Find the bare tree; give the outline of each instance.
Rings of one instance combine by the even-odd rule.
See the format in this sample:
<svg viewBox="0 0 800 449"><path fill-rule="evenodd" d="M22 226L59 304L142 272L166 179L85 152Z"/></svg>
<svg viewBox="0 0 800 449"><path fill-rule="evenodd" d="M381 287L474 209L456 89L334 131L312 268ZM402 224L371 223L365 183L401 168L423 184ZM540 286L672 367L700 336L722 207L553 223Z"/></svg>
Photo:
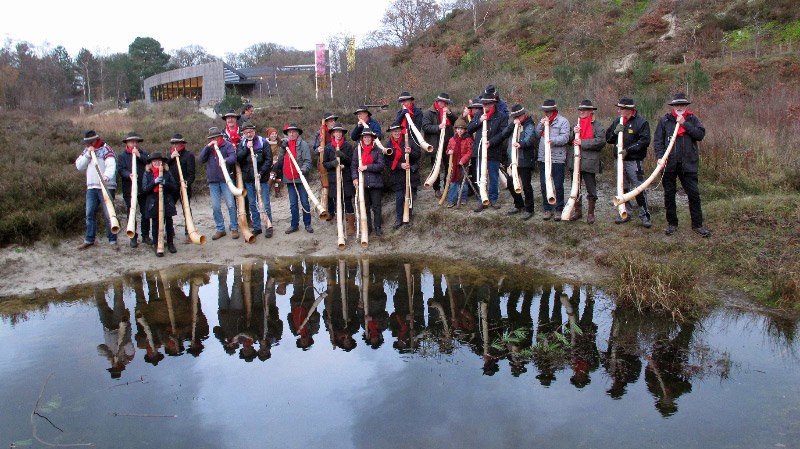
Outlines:
<svg viewBox="0 0 800 449"><path fill-rule="evenodd" d="M448 0L443 2L442 9L446 12L458 9L467 10L471 12L473 21L473 30L476 31L486 20L488 16L488 5L491 0Z"/></svg>
<svg viewBox="0 0 800 449"><path fill-rule="evenodd" d="M440 7L435 0L394 0L389 6L385 12L381 22L393 42L402 46L408 45L411 41L415 37L435 23L439 16Z"/></svg>
<svg viewBox="0 0 800 449"><path fill-rule="evenodd" d="M171 62L181 68L202 64L215 61L217 58L214 56L209 54L204 47L197 45L190 45L171 52Z"/></svg>

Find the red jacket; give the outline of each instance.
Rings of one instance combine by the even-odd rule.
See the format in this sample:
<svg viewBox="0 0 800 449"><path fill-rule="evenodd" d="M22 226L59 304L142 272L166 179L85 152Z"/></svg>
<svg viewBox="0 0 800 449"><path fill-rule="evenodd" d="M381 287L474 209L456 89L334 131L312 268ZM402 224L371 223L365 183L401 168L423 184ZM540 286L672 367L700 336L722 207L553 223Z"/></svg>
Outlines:
<svg viewBox="0 0 800 449"><path fill-rule="evenodd" d="M447 148L447 152L453 151L452 157L453 163L451 174L450 183L456 183L461 182L462 176L461 170L458 165L460 164L466 167L468 166L471 158L472 152L473 139L465 134L462 138L456 135L450 138Z"/></svg>

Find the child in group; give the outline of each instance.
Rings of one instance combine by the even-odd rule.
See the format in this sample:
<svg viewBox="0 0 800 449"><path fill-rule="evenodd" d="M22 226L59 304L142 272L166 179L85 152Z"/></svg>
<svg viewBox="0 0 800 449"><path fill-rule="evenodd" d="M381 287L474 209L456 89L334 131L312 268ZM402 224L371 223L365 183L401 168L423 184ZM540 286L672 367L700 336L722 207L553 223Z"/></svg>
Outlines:
<svg viewBox="0 0 800 449"><path fill-rule="evenodd" d="M166 248L171 253L176 253L177 251L174 245L174 230L172 217L176 215L176 199L179 195L177 182L169 171L168 165L169 159L158 152L154 152L149 157L142 182L142 193L145 197L144 208L144 218L151 220L152 239L154 243L156 256L163 257L164 253L158 251L159 221L159 203L158 198L159 190L163 188L164 226L166 234Z"/></svg>
<svg viewBox="0 0 800 449"><path fill-rule="evenodd" d="M460 200L462 204L467 201L469 186L463 185L462 180L469 169L469 165L472 153L473 138L466 133L467 123L463 118L459 118L454 124L455 134L449 139L447 150L447 154L452 156L452 163L449 189L447 193L448 208L451 208L459 204L459 193L461 196Z"/></svg>
<svg viewBox="0 0 800 449"><path fill-rule="evenodd" d="M385 155L385 163L389 168L392 187L395 197L396 220L392 228L399 229L403 224L403 215L406 198L406 169L410 170L411 196L412 205L420 182L419 167L419 160L422 155L418 145L412 144L406 145L401 124L395 123L388 128L390 137L386 144L386 149L392 149L392 155ZM413 219L413 206L409 210L409 222L404 225L409 228ZM406 154L410 157L407 164L405 158Z"/></svg>

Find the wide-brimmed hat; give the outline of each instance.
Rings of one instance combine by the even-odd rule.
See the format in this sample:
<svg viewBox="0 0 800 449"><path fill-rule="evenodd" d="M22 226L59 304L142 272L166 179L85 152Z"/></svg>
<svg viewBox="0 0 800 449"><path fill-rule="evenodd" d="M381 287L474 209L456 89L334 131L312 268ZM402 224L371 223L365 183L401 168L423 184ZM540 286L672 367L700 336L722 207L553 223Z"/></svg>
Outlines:
<svg viewBox="0 0 800 449"><path fill-rule="evenodd" d="M126 137L122 140L123 143L131 140L135 140L138 142L142 142L144 139L139 135L135 132L129 132Z"/></svg>
<svg viewBox="0 0 800 449"><path fill-rule="evenodd" d="M88 130L83 133L83 141L84 143L88 143L100 138L98 134L93 130Z"/></svg>
<svg viewBox="0 0 800 449"><path fill-rule="evenodd" d="M353 114L356 115L360 112L365 112L371 117L372 114L371 113L367 107L366 105L360 105Z"/></svg>
<svg viewBox="0 0 800 449"><path fill-rule="evenodd" d="M325 121L333 119L334 120L336 120L340 117L330 112L326 112L324 113L323 114L323 118Z"/></svg>
<svg viewBox="0 0 800 449"><path fill-rule="evenodd" d="M595 110L598 108L594 106L591 100L585 99L580 102L580 103L577 108L579 110Z"/></svg>
<svg viewBox="0 0 800 449"><path fill-rule="evenodd" d="M402 91L398 96L397 102L401 102L407 100L414 100L415 98L407 91Z"/></svg>
<svg viewBox="0 0 800 449"><path fill-rule="evenodd" d="M616 106L620 108L631 109L635 109L635 104L633 99L629 97L622 97L616 105Z"/></svg>
<svg viewBox="0 0 800 449"><path fill-rule="evenodd" d="M496 94L484 93L480 98L480 103L484 104L482 105L488 104L492 104L498 102L498 98Z"/></svg>
<svg viewBox="0 0 800 449"><path fill-rule="evenodd" d="M396 129L402 129L402 126L398 123L393 123L387 128L387 132L390 132Z"/></svg>
<svg viewBox="0 0 800 449"><path fill-rule="evenodd" d="M224 119L226 119L229 117L233 117L237 118L237 121L241 116L235 110L231 109L229 111L222 115L223 120Z"/></svg>
<svg viewBox="0 0 800 449"><path fill-rule="evenodd" d="M687 99L687 98L685 93L676 93L674 96L672 101L668 103L669 105L674 106L688 105L692 103Z"/></svg>
<svg viewBox="0 0 800 449"><path fill-rule="evenodd" d="M475 97L477 98L472 99L469 106L467 107L477 109L479 108L482 108L483 106L481 102L480 97Z"/></svg>
<svg viewBox="0 0 800 449"><path fill-rule="evenodd" d="M187 143L187 142L182 135L183 134L175 133L170 140L170 143Z"/></svg>
<svg viewBox="0 0 800 449"><path fill-rule="evenodd" d="M454 128L461 128L466 129L467 127L467 123L463 118L459 117L455 122L454 124Z"/></svg>
<svg viewBox="0 0 800 449"><path fill-rule="evenodd" d="M555 100L553 99L545 99L540 109L546 112L559 110Z"/></svg>
<svg viewBox="0 0 800 449"><path fill-rule="evenodd" d="M252 129L254 130L256 129L256 125L253 123L249 121L248 121L244 123L243 122L241 129L242 127L242 130Z"/></svg>
<svg viewBox="0 0 800 449"><path fill-rule="evenodd" d="M161 160L163 162L167 163L169 162L169 158L163 155L159 152L152 152L148 158L148 162L150 162L157 159Z"/></svg>
<svg viewBox="0 0 800 449"><path fill-rule="evenodd" d="M283 132L284 134L288 134L288 131L292 130L296 130L300 134L304 133L303 132L303 131L300 127L293 123L289 123L291 124L288 124L284 127Z"/></svg>
<svg viewBox="0 0 800 449"><path fill-rule="evenodd" d="M452 103L452 102L448 93L444 92L442 92L437 96L436 101L441 101L449 104Z"/></svg>
<svg viewBox="0 0 800 449"><path fill-rule="evenodd" d="M332 128L330 130L331 132L336 131L341 131L344 133L348 132L347 131L347 129L343 127L342 123L336 122Z"/></svg>
<svg viewBox="0 0 800 449"><path fill-rule="evenodd" d="M219 128L215 127L211 127L208 131L207 139L210 139L221 136L223 135L222 131Z"/></svg>
<svg viewBox="0 0 800 449"><path fill-rule="evenodd" d="M521 104L517 103L518 104L514 104L511 108L510 113L511 118L515 118L528 113L527 112L527 111Z"/></svg>
<svg viewBox="0 0 800 449"><path fill-rule="evenodd" d="M366 127L362 130L361 135L362 138L365 135L369 135L373 137L376 137L377 135L373 130L368 127Z"/></svg>
<svg viewBox="0 0 800 449"><path fill-rule="evenodd" d="M487 95L492 96L497 98L498 94L496 86L489 84L491 85L487 85L483 92L483 95Z"/></svg>

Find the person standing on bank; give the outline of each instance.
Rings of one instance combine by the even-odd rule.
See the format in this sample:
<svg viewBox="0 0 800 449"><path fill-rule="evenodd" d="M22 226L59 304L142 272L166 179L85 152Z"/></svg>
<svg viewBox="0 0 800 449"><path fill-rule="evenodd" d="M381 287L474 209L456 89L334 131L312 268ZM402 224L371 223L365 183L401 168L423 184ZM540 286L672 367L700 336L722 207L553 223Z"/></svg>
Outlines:
<svg viewBox="0 0 800 449"><path fill-rule="evenodd" d="M283 142L276 162L273 167L272 172L281 177L287 189L290 205L291 219L290 226L284 233L289 234L296 232L299 228L300 213L298 207L302 207L302 214L305 230L309 233L313 233L308 195L300 178L300 173L307 177L311 166L311 154L309 145L300 137L304 131L295 124L288 124L284 129L284 134L288 136L288 140ZM300 169L299 173L290 157L286 157L286 152L290 152ZM298 206L298 199L301 204ZM278 172L279 168L282 172Z"/></svg>
<svg viewBox="0 0 800 449"><path fill-rule="evenodd" d="M447 194L448 208L452 208L461 203L467 201L469 186L463 186L466 181L463 177L465 176L468 169L472 153L473 139L466 132L467 124L463 117L459 117L454 124L455 133L448 142L446 154L452 157L452 167L449 169L451 174L449 191L443 194Z"/></svg>
<svg viewBox="0 0 800 449"><path fill-rule="evenodd" d="M523 191L523 194L516 193L512 182L508 181L508 189L514 201L514 205L507 214L512 215L525 211L522 220L528 220L533 217L535 200L532 185L532 174L536 158L536 148L538 144L538 137L535 124L525 108L520 104L514 104L511 108L510 115L513 122L508 124L502 133L505 138L509 138L513 133L515 125L519 126L520 132L518 141L514 143L518 153L518 171ZM509 140L507 155L509 163L508 178L511 179L511 140Z"/></svg>
<svg viewBox="0 0 800 449"><path fill-rule="evenodd" d="M438 148L441 129L445 130L444 144L445 148L442 149L442 161L446 160L444 154L448 143L454 132L453 125L458 117L455 113L449 109L452 103L448 93L443 92L438 95L430 109L426 110L423 114L422 125L420 130L424 135L425 140L434 148L434 152L430 154L431 168L434 165ZM440 179L446 176L447 169L441 170L432 185L436 199L442 195ZM442 122L443 114L446 121ZM445 166L445 161L441 163Z"/></svg>
<svg viewBox="0 0 800 449"><path fill-rule="evenodd" d="M536 131L540 138L538 149L538 156L540 179L540 188L543 201L543 220L548 220L552 218L556 221L560 221L561 213L564 207L564 176L567 147L571 137L571 130L569 121L559 113L557 103L552 99L545 99L541 108L545 115L537 125ZM555 206L548 203L546 190L545 167L545 153L544 126L548 122L549 128L552 167L551 174L555 190L556 202Z"/></svg>
<svg viewBox="0 0 800 449"><path fill-rule="evenodd" d="M411 126L407 122L406 113L410 116L413 123L416 128L421 131L423 116L422 110L414 105L414 98L408 91L403 91L398 96L397 100L401 107L397 112L393 124L400 124L403 131L403 138L408 140L406 146L417 147L418 151L421 143L422 142L418 142L414 134L411 130Z"/></svg>
<svg viewBox="0 0 800 449"><path fill-rule="evenodd" d="M377 139L382 139L382 132L380 124L373 118L371 113L365 105L361 105L354 113L358 120L357 124L351 132L351 139L356 142L361 141L361 133L364 129L368 128L374 132Z"/></svg>
<svg viewBox="0 0 800 449"><path fill-rule="evenodd" d="M673 109L662 117L657 125L654 137L654 146L657 158L661 161L665 153L676 126L679 126L674 145L667 159L662 180L664 188L664 201L668 226L665 230L665 235L672 235L677 231L678 221L675 198L678 178L688 198L692 230L702 237L707 238L711 236L711 231L704 227L698 181L699 155L698 142L704 138L705 128L693 112L686 107L691 104L684 93L677 93L669 104Z"/></svg>
<svg viewBox="0 0 800 449"><path fill-rule="evenodd" d="M272 160L273 168L276 163L281 143L278 137L277 130L273 127L267 127L266 132L267 144L269 145L273 159ZM280 176L276 176L274 172L270 172L269 183L274 190L275 198L282 197L281 180Z"/></svg>
<svg viewBox="0 0 800 449"><path fill-rule="evenodd" d="M136 164L137 196L142 197L142 181L145 167L148 162L148 155L147 151L140 149L139 145L144 139L135 132L129 132L123 141L126 150L122 152L117 159L117 165L123 198L125 203L126 211L130 211L133 174L132 171L133 165L132 161L135 156ZM138 200L142 198L136 198L140 205L139 209L141 217L141 223L140 227L142 236L142 242L149 245L153 244L150 238L150 222L144 218L143 202ZM130 240L130 247L135 249L138 245L138 238L139 234L137 232Z"/></svg>
<svg viewBox="0 0 800 449"><path fill-rule="evenodd" d="M394 194L396 218L393 227L396 231L403 225L403 219L406 191L406 170L410 169L410 176L411 204L413 204L420 181L419 168L420 151L418 146L405 147L403 140L402 127L398 124L393 124L386 131L391 135L385 147L394 151L392 155L385 155L384 164L388 166ZM414 207L410 207L409 212L409 222L404 225L411 228ZM406 163L405 154L409 154L409 162Z"/></svg>
<svg viewBox="0 0 800 449"><path fill-rule="evenodd" d="M587 223L592 225L595 221L595 206L598 198L597 191L596 174L602 173L601 151L606 145L604 130L600 121L593 116L596 109L590 100L582 100L577 108L579 115L579 121L574 130L575 134L572 145L579 145L580 151L580 178L586 187L588 204ZM581 218L582 212L581 196L579 195L570 220L576 220ZM566 161L567 167L570 171L574 170L574 148L569 147Z"/></svg>
<svg viewBox="0 0 800 449"><path fill-rule="evenodd" d="M206 172L211 198L212 208L216 231L211 240L217 240L226 235L224 219L221 209L221 198L225 201L228 212L232 239L239 239L237 212L236 206L233 194L228 187L218 159L217 153L214 148L214 143L218 147L229 176L234 176L232 173L236 158L235 148L231 143L223 138L223 133L216 126L209 129L207 138L209 142L203 149L199 156L199 162L206 164Z"/></svg>
<svg viewBox="0 0 800 449"><path fill-rule="evenodd" d="M255 183L259 183L260 192L266 215L270 219L270 224L264 232L266 238L272 237L273 232L268 180L272 165L272 155L270 146L264 138L256 135L256 126L251 122L246 122L242 125L243 139L237 147L236 156L242 171L242 179L246 189L254 236L262 233L261 215L259 206ZM255 156L256 171L254 171L252 156Z"/></svg>
<svg viewBox="0 0 800 449"><path fill-rule="evenodd" d="M358 189L359 178L357 173L362 172L364 183L365 202L367 213L368 235L373 233L377 236L382 236L382 219L381 214L382 206L384 155L374 142L376 135L371 129L364 129L361 133L361 146L354 149L351 165L351 177L354 187ZM359 149L361 153L359 165Z"/></svg>
<svg viewBox="0 0 800 449"><path fill-rule="evenodd" d="M248 122L254 123L254 112L255 112L253 104L245 104L243 107L241 116L237 120L237 125L241 127L243 125Z"/></svg>
<svg viewBox="0 0 800 449"><path fill-rule="evenodd" d="M146 219L151 220L152 238L155 245L158 240L160 230L159 225L159 204L158 197L160 189L164 189L163 195L164 211L164 229L166 233L166 248L171 253L176 253L177 251L174 245L174 230L172 217L177 215L175 198L179 195L177 182L170 172L168 165L169 159L159 152L155 152L150 155L148 164L145 171L142 183L142 189L145 200L144 207ZM163 253L157 253L158 249L154 248L158 257L162 257Z"/></svg>
<svg viewBox="0 0 800 449"><path fill-rule="evenodd" d="M191 204L192 192L192 188L196 175L196 164L194 155L186 148L186 141L180 133L175 133L170 140L171 145L170 156L168 167L174 178L179 182L178 175L178 163L180 165L187 196L187 201ZM183 244L190 244L191 240L188 235L188 228L184 226L184 231L185 238ZM176 202L180 199L178 194L175 198Z"/></svg>
<svg viewBox="0 0 800 449"><path fill-rule="evenodd" d="M507 124L508 116L501 114L496 107L498 97L486 93L480 100L483 106L482 114L477 116L468 124L467 131L475 136L473 147L473 156L479 161L483 150L482 137L482 130L483 122L487 122L488 150L487 154L488 166L488 195L491 206L486 206L480 203L474 211L479 213L488 207L495 209L501 208L498 202L499 196L499 167L504 154L505 143L502 133Z"/></svg>
<svg viewBox="0 0 800 449"><path fill-rule="evenodd" d="M623 132L623 157L624 191L628 192L638 187L644 180L644 173L642 163L647 153L647 149L650 144L651 138L649 123L638 113L633 99L628 97L622 97L617 105L617 111L623 122L621 125L618 120L613 122L606 131L606 142L616 146L619 132ZM643 190L635 199L639 207L639 217L644 227L649 229L652 225L651 216L647 205L646 194ZM631 207L626 203L628 214L625 220L618 216L615 220L616 225L631 221Z"/></svg>
<svg viewBox="0 0 800 449"><path fill-rule="evenodd" d="M352 183L347 181L351 175L351 169L353 150L353 146L345 140L345 135L347 131L340 123L335 123L331 130L331 142L326 145L323 157L323 163L328 173L328 179L334 184L336 179L336 166L341 163L343 202L343 208L345 215L347 230L347 235L354 235L356 230L353 198L355 194L355 190ZM336 186L332 184L328 193L329 197L328 202L333 201L335 211L336 197Z"/></svg>
<svg viewBox="0 0 800 449"><path fill-rule="evenodd" d="M225 120L226 125L224 129L224 139L232 143L235 148L241 142L241 130L238 122L242 115L236 113L233 109L231 109L221 117Z"/></svg>
<svg viewBox="0 0 800 449"><path fill-rule="evenodd" d="M331 141L331 131L339 117L337 115L327 112L323 113L323 125L317 130L312 148L312 154L316 154L317 158L312 158L312 164L318 167L324 168L324 149ZM323 188L327 188L328 192L327 199L321 197L320 201L327 201L327 205L328 217L327 221L335 223L335 197L330 194L332 189L329 187L332 183L329 175L323 183L322 172L320 174L320 181ZM325 169L323 173L328 174L329 170ZM324 130L324 142L322 141L323 137L321 134ZM316 164L313 159L317 160Z"/></svg>
<svg viewBox="0 0 800 449"><path fill-rule="evenodd" d="M106 210L101 188L101 182L105 185L108 195L113 199L116 186L116 157L111 147L100 139L94 130L84 131L83 142L85 148L75 161L75 165L78 170L85 171L87 188L86 195L86 212L85 216L86 226L86 231L83 243L76 248L80 251L95 245L96 225L96 213L99 204L102 208L106 223L107 238L114 251L119 251L117 244L117 236L111 232L111 228L108 211ZM93 148L102 175L101 179L94 164L90 152Z"/></svg>

